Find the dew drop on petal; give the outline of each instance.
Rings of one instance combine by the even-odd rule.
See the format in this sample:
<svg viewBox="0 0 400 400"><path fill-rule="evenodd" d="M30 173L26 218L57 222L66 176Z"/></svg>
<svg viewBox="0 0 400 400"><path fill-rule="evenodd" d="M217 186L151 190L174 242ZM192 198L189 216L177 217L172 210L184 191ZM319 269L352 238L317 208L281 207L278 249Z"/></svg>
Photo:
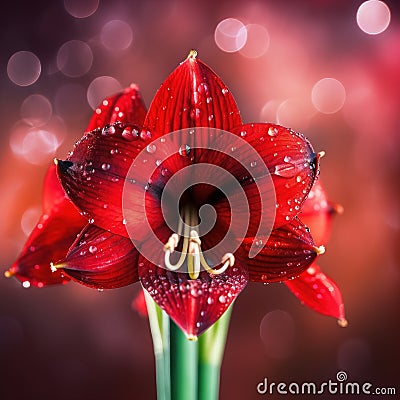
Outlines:
<svg viewBox="0 0 400 400"><path fill-rule="evenodd" d="M186 144L187 145L184 145L180 146L178 151L181 156L188 156L190 154L191 150L190 146Z"/></svg>
<svg viewBox="0 0 400 400"><path fill-rule="evenodd" d="M102 170L106 171L110 169L111 165L110 167L110 164L106 163L103 163L101 167L102 169Z"/></svg>
<svg viewBox="0 0 400 400"><path fill-rule="evenodd" d="M226 297L224 295L220 295L222 296L219 296L218 301L221 303L225 303L226 301Z"/></svg>
<svg viewBox="0 0 400 400"><path fill-rule="evenodd" d="M278 129L275 127L269 127L268 131L268 135L272 137L276 137L278 134Z"/></svg>
<svg viewBox="0 0 400 400"><path fill-rule="evenodd" d="M97 247L93 245L89 247L89 252L93 254L97 252Z"/></svg>
<svg viewBox="0 0 400 400"><path fill-rule="evenodd" d="M151 154L153 154L156 150L156 145L152 144L150 144L146 147L146 151Z"/></svg>
<svg viewBox="0 0 400 400"><path fill-rule="evenodd" d="M31 285L29 281L24 281L23 280L22 285L24 288L29 288Z"/></svg>

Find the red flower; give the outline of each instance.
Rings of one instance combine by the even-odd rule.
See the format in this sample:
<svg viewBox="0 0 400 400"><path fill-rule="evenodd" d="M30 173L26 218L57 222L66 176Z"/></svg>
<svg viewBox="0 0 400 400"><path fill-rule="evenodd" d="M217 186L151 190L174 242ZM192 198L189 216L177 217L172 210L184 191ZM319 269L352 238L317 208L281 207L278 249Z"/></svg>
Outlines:
<svg viewBox="0 0 400 400"><path fill-rule="evenodd" d="M322 272L319 266L314 262L311 266L298 277L284 282L287 286L300 301L312 309L322 314L331 316L337 318L340 326L347 326L347 322L344 311L344 306L340 290L334 281ZM332 217L335 213L341 213L343 210L341 206L330 202L319 180L314 185L302 209L301 218L312 231L314 239L319 243L326 244L330 232L330 228Z"/></svg>
<svg viewBox="0 0 400 400"><path fill-rule="evenodd" d="M57 172L68 197L86 219L86 225L60 189L61 203L69 209L65 214L52 203L45 207L50 223L39 233L39 225L27 241L42 251L30 255L28 246L8 273L39 286L69 279L97 288L115 288L139 281L153 298L190 337L198 336L221 316L249 281L269 282L286 280L301 275L321 251L314 243L309 230L297 217L318 173L318 157L307 140L301 135L281 126L270 124L242 124L235 101L223 82L192 53L162 84L146 114L138 92L133 88L104 101L89 124L89 130L77 144L67 159L57 163ZM216 223L208 230L202 231L202 207L210 203L216 212ZM248 224L242 227L240 221L246 214L245 206L239 210L239 223L230 229L237 213L230 209L231 201L242 206L243 194L249 205ZM150 175L145 172L152 153L161 151L159 143L165 143L170 152L157 162ZM172 225L165 222L171 210L162 209L164 193L176 210ZM213 146L223 137L234 138L235 146L224 151ZM196 128L191 133L192 142L174 140L183 137L185 128ZM225 175L216 171L227 171L239 184L230 186L226 184ZM208 169L197 169L193 176L190 166L206 165ZM217 247L223 238L232 251ZM59 232L68 228L68 235L58 235L53 242L54 231ZM189 190L179 192L195 179ZM265 215L265 200L269 205L273 204ZM208 180L211 175L216 183L211 185ZM258 175L249 171L253 168L259 171ZM258 166L252 160L256 155ZM72 242L79 229L79 236Z"/></svg>

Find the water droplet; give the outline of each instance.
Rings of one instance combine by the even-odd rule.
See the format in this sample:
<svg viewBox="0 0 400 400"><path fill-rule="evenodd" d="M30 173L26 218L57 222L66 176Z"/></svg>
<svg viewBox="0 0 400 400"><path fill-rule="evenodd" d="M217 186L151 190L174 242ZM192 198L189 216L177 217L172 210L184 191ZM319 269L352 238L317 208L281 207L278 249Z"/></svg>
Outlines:
<svg viewBox="0 0 400 400"><path fill-rule="evenodd" d="M292 158L291 157L286 155L284 158L284 162L290 162Z"/></svg>
<svg viewBox="0 0 400 400"><path fill-rule="evenodd" d="M101 167L102 169L102 170L106 171L110 169L110 164L106 163L103 163Z"/></svg>
<svg viewBox="0 0 400 400"><path fill-rule="evenodd" d="M250 167L254 168L257 164L257 163L258 162L254 161L250 163Z"/></svg>
<svg viewBox="0 0 400 400"><path fill-rule="evenodd" d="M183 145L179 147L179 154L182 156L187 156L189 155L191 150L190 146L186 144L187 145Z"/></svg>
<svg viewBox="0 0 400 400"><path fill-rule="evenodd" d="M290 163L285 163L287 164L277 165L275 167L274 174L285 178L292 178L295 174L296 170L294 165Z"/></svg>
<svg viewBox="0 0 400 400"><path fill-rule="evenodd" d="M210 305L214 303L214 299L212 297L208 297L207 299L207 303Z"/></svg>
<svg viewBox="0 0 400 400"><path fill-rule="evenodd" d="M127 223L126 219L124 218L122 222L123 225L126 225Z"/></svg>
<svg viewBox="0 0 400 400"><path fill-rule="evenodd" d="M220 303L225 303L226 301L226 297L224 295L220 295L218 299Z"/></svg>
<svg viewBox="0 0 400 400"><path fill-rule="evenodd" d="M210 116L209 114L208 120L211 121L214 119L214 115L212 113Z"/></svg>
<svg viewBox="0 0 400 400"><path fill-rule="evenodd" d="M148 153L153 154L156 150L156 145L152 144L149 144L146 148L146 149Z"/></svg>
<svg viewBox="0 0 400 400"><path fill-rule="evenodd" d="M245 131L241 131L240 134L241 137L245 137L247 134L247 132Z"/></svg>
<svg viewBox="0 0 400 400"><path fill-rule="evenodd" d="M150 131L143 130L140 132L140 136L142 140L144 140L151 139L152 135L151 135Z"/></svg>
<svg viewBox="0 0 400 400"><path fill-rule="evenodd" d="M212 102L213 98L212 100L212 97L207 97L206 101L208 104Z"/></svg>
<svg viewBox="0 0 400 400"><path fill-rule="evenodd" d="M111 149L110 152L110 154L115 155L113 154L118 154L118 150L116 147L115 149Z"/></svg>
<svg viewBox="0 0 400 400"><path fill-rule="evenodd" d="M279 133L277 128L273 127L269 127L268 131L268 135L272 137L274 137L278 135L278 133Z"/></svg>
<svg viewBox="0 0 400 400"><path fill-rule="evenodd" d="M223 88L222 90L222 94L226 95L229 91L228 88Z"/></svg>
<svg viewBox="0 0 400 400"><path fill-rule="evenodd" d="M96 221L92 218L88 220L89 225L90 224L92 224Z"/></svg>
<svg viewBox="0 0 400 400"><path fill-rule="evenodd" d="M122 136L125 140L130 141L136 140L139 136L139 131L132 127L129 126L125 127L122 133Z"/></svg>
<svg viewBox="0 0 400 400"><path fill-rule="evenodd" d="M97 252L97 247L93 245L89 247L89 252L93 254Z"/></svg>
<svg viewBox="0 0 400 400"><path fill-rule="evenodd" d="M23 287L25 288L29 288L31 285L29 281L24 281L22 284Z"/></svg>
<svg viewBox="0 0 400 400"><path fill-rule="evenodd" d="M161 165L162 161L159 159L158 158L155 162L156 165L159 166Z"/></svg>
<svg viewBox="0 0 400 400"><path fill-rule="evenodd" d="M236 151L236 147L232 146L234 147L231 147L231 151L233 152Z"/></svg>
<svg viewBox="0 0 400 400"><path fill-rule="evenodd" d="M296 178L296 182L299 182L297 183L301 182L302 179L301 176L297 176Z"/></svg>
<svg viewBox="0 0 400 400"><path fill-rule="evenodd" d="M111 135L115 134L116 130L114 126L112 125L105 125L102 130L102 135Z"/></svg>

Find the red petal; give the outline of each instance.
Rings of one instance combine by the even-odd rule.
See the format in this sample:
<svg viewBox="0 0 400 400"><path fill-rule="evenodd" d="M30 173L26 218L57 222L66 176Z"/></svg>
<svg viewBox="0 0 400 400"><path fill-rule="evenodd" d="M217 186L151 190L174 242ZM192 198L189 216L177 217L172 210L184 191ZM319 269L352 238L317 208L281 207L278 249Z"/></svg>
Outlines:
<svg viewBox="0 0 400 400"><path fill-rule="evenodd" d="M193 127L211 127L228 130L242 124L237 106L231 94L219 77L206 65L196 58L196 54L193 50L186 60L177 67L164 82L154 97L143 125L152 132L163 134L181 129Z"/></svg>
<svg viewBox="0 0 400 400"><path fill-rule="evenodd" d="M94 288L107 289L116 288L128 285L138 280L137 267L138 252L133 246L131 240L111 233L93 225L87 225L81 233L69 251L65 259L58 263L57 268L62 268L67 275L80 283Z"/></svg>
<svg viewBox="0 0 400 400"><path fill-rule="evenodd" d="M14 275L21 281L28 281L31 285L41 287L46 285L64 283L70 280L60 271L52 272L50 266L50 262L55 262L66 255L69 248L85 224L85 220L66 196L55 174L55 167L54 165L49 168L45 179L44 200L45 210L38 223L30 235L19 257L6 274L11 276Z"/></svg>
<svg viewBox="0 0 400 400"><path fill-rule="evenodd" d="M149 263L145 258L139 257L139 274L142 285L150 294L154 300L175 322L186 334L190 339L198 336L218 320L246 285L248 278L245 268L236 264L221 275L210 276L206 271L201 272L198 279L193 280L185 273L172 272Z"/></svg>
<svg viewBox="0 0 400 400"><path fill-rule="evenodd" d="M334 204L328 200L326 193L319 180L317 180L310 192L307 199L304 204L301 211L300 218L311 230L312 235L315 241L319 244L326 244L329 238L332 218L335 212L341 212L342 207Z"/></svg>
<svg viewBox="0 0 400 400"><path fill-rule="evenodd" d="M257 255L253 258L248 258L246 262L249 269L250 281L264 282L283 281L298 276L313 262L320 250L315 247L312 237L306 227L296 218L288 224L280 228L273 230L266 243L262 243L262 238L257 238L254 242L254 238L246 238L242 244L242 248L247 254L253 244L261 249Z"/></svg>
<svg viewBox="0 0 400 400"><path fill-rule="evenodd" d="M302 135L291 130L278 125L268 124L249 124L234 129L233 133L239 134L254 150L263 160L271 175L276 195L276 213L274 227L281 227L297 215L311 188L318 173L318 158L307 139ZM261 191L251 181L252 177L251 172L247 174L247 179L243 179L243 169L223 166L225 168L239 178L244 187L251 206L251 226L253 230L251 237L255 233L261 218L266 211L262 209L259 195L271 196L271 187L269 179L259 183ZM256 154L246 149L241 154L241 148L237 148L235 152L240 155L240 159L246 161L250 165Z"/></svg>
<svg viewBox="0 0 400 400"><path fill-rule="evenodd" d="M91 223L117 234L127 236L122 207L122 195L126 178L134 158L149 143L137 135L139 131L130 130L129 136L123 125L117 123L100 130L92 131L85 136L76 144L73 152L67 160L58 162L58 172L62 185L71 199L84 213ZM143 177L143 181L134 182L130 186L132 198L128 208L124 208L131 223L141 223L143 219L143 198L148 177ZM152 192L145 194L149 198L147 203L152 205ZM158 199L154 198L154 209L158 204Z"/></svg>
<svg viewBox="0 0 400 400"><path fill-rule="evenodd" d="M86 130L88 132L97 128L101 128L108 124L112 124L118 121L136 125L142 125L146 114L146 108L143 102L137 85L133 84L131 86L116 94L104 100L95 111L90 121Z"/></svg>
<svg viewBox="0 0 400 400"><path fill-rule="evenodd" d="M321 271L319 266L313 264L297 278L289 281L284 282L296 297L304 304L310 308L322 314L334 317L338 319L340 325L344 326L348 324L345 317L343 300L339 289L335 282Z"/></svg>

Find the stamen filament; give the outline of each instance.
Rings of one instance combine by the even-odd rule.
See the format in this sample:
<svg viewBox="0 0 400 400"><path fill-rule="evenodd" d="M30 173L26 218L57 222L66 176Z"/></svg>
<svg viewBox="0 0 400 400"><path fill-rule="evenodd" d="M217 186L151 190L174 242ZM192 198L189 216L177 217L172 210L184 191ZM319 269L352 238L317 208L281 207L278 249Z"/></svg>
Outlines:
<svg viewBox="0 0 400 400"><path fill-rule="evenodd" d="M231 253L226 253L221 260L222 265L219 269L214 269L208 265L201 250L201 241L197 230L198 220L197 214L189 207L185 209L184 218L184 226L182 251L179 260L175 265L170 262L170 257L177 247L179 243L181 232L182 234L182 218L179 218L178 232L171 235L164 247L165 254L164 261L166 268L172 271L176 271L182 267L187 255L187 266L189 275L191 279L196 279L200 276L201 265L209 273L213 275L218 275L223 273L230 267L234 265L235 259L234 255Z"/></svg>

